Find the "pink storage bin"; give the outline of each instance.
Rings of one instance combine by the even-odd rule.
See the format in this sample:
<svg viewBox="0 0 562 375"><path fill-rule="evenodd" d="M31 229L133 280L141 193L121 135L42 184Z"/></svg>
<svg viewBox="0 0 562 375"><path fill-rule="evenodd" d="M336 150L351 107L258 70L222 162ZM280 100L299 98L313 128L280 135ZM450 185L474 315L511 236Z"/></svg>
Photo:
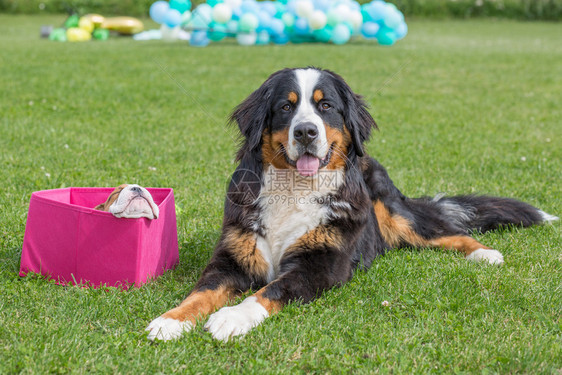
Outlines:
<svg viewBox="0 0 562 375"><path fill-rule="evenodd" d="M159 208L159 218L153 220L142 218L137 219L117 218L110 213L92 209L97 205L105 201L114 188L78 188L72 187L34 192L31 196L21 258L20 276L24 276L31 271L42 274L55 280L60 284L81 283L97 287L102 285L128 287L133 284L138 287L176 265L179 258L175 209L173 190L169 188L147 188Z"/></svg>

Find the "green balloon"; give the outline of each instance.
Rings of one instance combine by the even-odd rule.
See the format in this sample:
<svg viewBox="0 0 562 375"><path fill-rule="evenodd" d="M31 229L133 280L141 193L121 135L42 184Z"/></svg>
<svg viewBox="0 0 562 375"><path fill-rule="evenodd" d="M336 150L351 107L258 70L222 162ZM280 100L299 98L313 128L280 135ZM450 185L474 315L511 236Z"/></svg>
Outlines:
<svg viewBox="0 0 562 375"><path fill-rule="evenodd" d="M104 29L98 28L93 31L92 35L95 40L107 40L109 36L110 33L108 29Z"/></svg>
<svg viewBox="0 0 562 375"><path fill-rule="evenodd" d="M49 40L56 41L61 41L63 42L67 40L66 31L64 28L57 28L52 31L49 36Z"/></svg>
<svg viewBox="0 0 562 375"><path fill-rule="evenodd" d="M76 14L72 14L74 15L69 16L65 22L64 25L66 29L76 27L78 27L79 23L79 16Z"/></svg>
<svg viewBox="0 0 562 375"><path fill-rule="evenodd" d="M325 28L319 29L313 31L313 34L316 40L320 42L326 43L330 41L333 33L333 29L331 27L327 26Z"/></svg>

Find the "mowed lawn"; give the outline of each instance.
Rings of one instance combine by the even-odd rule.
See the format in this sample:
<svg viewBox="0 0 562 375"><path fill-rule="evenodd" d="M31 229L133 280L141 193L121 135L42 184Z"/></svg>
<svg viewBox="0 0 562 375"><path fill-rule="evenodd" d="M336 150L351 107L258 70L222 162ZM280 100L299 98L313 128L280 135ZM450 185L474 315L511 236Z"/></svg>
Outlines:
<svg viewBox="0 0 562 375"><path fill-rule="evenodd" d="M181 43L137 42L125 38L79 44L59 43L38 39L41 24L62 24L64 16L0 16L0 366L0 373L290 373L560 373L562 369L562 260L560 223L526 229L515 228L477 236L481 242L504 253L506 264L500 267L468 263L457 253L429 250L399 249L375 260L370 271L357 273L347 285L327 292L311 305L292 304L241 339L225 343L215 341L200 326L178 341L156 344L146 340L145 326L153 319L182 300L195 283L219 238L226 184L235 167L234 156L238 140L237 129L225 127L230 111L279 68L314 65L337 71L367 101L380 129L368 144L368 152L385 165L397 186L407 195L482 193L520 198L556 216L562 215L562 25L553 23L523 23L503 21L411 21L409 36L389 49L359 40L344 46L322 45L271 46L247 48L226 42L199 49ZM94 290L78 287L62 287L35 275L20 279L18 271L30 193L37 190L74 186L116 186L122 183L173 188L178 208L179 266L146 286L125 291L112 288Z"/></svg>

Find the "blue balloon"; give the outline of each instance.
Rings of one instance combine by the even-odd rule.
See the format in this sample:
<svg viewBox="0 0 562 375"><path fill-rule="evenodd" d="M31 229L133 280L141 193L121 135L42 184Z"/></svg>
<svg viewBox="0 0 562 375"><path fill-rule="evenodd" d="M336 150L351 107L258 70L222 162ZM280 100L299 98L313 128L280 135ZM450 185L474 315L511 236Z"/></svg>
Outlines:
<svg viewBox="0 0 562 375"><path fill-rule="evenodd" d="M258 3L254 0L244 0L241 6L240 7L242 11L242 13L253 13L257 15L260 9L260 7Z"/></svg>
<svg viewBox="0 0 562 375"><path fill-rule="evenodd" d="M373 1L368 8L368 12L370 16L371 20L376 21L374 22L380 21L386 18L387 12L387 10L386 3L382 1Z"/></svg>
<svg viewBox="0 0 562 375"><path fill-rule="evenodd" d="M190 9L191 9L191 5L192 5L190 0L170 0L169 4L169 8L178 10L181 14Z"/></svg>
<svg viewBox="0 0 562 375"><path fill-rule="evenodd" d="M368 22L364 22L361 28L361 34L366 38L375 38L376 35L379 30L380 26L376 23L371 21L366 21Z"/></svg>
<svg viewBox="0 0 562 375"><path fill-rule="evenodd" d="M395 34L397 39L401 39L405 37L406 36L408 32L408 28L406 23L404 22L402 22L394 31Z"/></svg>
<svg viewBox="0 0 562 375"><path fill-rule="evenodd" d="M207 46L210 42L210 40L207 35L207 31L195 31L191 33L190 44L193 46L199 47L203 47Z"/></svg>
<svg viewBox="0 0 562 375"><path fill-rule="evenodd" d="M257 30L259 31L268 29L270 27L272 19L270 15L265 10L264 12L263 10L258 13L258 17L259 25ZM258 38L259 40L259 36L258 34Z"/></svg>
<svg viewBox="0 0 562 375"><path fill-rule="evenodd" d="M313 1L315 9L317 9L323 11L325 14L330 9L331 5L331 1L329 0L315 0Z"/></svg>
<svg viewBox="0 0 562 375"><path fill-rule="evenodd" d="M376 38L379 44L389 46L394 44L397 38L396 39L396 34L394 33L392 29L385 27L380 27L378 34L377 32Z"/></svg>
<svg viewBox="0 0 562 375"><path fill-rule="evenodd" d="M169 5L168 2L164 1L157 1L150 6L149 13L150 17L156 22L160 24L164 23L166 15L169 9Z"/></svg>
<svg viewBox="0 0 562 375"><path fill-rule="evenodd" d="M342 24L339 24L334 27L332 37L332 42L335 44L344 44L348 42L351 36L351 34L350 30L346 25Z"/></svg>
<svg viewBox="0 0 562 375"><path fill-rule="evenodd" d="M168 27L173 28L181 23L181 14L178 10L174 9L169 9L165 16L164 21L164 22Z"/></svg>
<svg viewBox="0 0 562 375"><path fill-rule="evenodd" d="M272 42L279 45L283 45L288 43L290 39L288 35L289 34L283 33L282 34L276 35L271 37Z"/></svg>
<svg viewBox="0 0 562 375"><path fill-rule="evenodd" d="M259 32L258 33L257 38L256 45L265 45L269 44L270 40L270 36L268 32L264 30Z"/></svg>
<svg viewBox="0 0 562 375"><path fill-rule="evenodd" d="M274 2L270 1L265 1L261 2L261 9L266 12L272 17L274 17L277 13L277 8Z"/></svg>
<svg viewBox="0 0 562 375"><path fill-rule="evenodd" d="M227 36L227 26L222 24L214 23L210 26L210 27L207 33L208 38L213 41L219 41L223 39Z"/></svg>
<svg viewBox="0 0 562 375"><path fill-rule="evenodd" d="M307 35L310 31L307 19L303 18L297 18L294 25L294 32L298 35L302 35L300 36Z"/></svg>
<svg viewBox="0 0 562 375"><path fill-rule="evenodd" d="M269 30L270 34L273 36L281 35L284 31L285 26L283 22L279 19L275 18L273 18L270 23Z"/></svg>

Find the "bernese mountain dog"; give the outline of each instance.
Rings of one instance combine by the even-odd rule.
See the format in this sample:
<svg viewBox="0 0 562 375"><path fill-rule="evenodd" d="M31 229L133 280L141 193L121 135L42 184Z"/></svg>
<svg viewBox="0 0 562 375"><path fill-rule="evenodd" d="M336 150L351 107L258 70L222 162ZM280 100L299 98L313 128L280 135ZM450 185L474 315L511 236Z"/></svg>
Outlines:
<svg viewBox="0 0 562 375"><path fill-rule="evenodd" d="M506 225L528 226L558 219L530 205L513 199L474 195L426 198L408 198L395 186L382 165L366 153L364 145L376 125L361 97L353 92L340 76L330 71L316 68L283 69L273 74L232 112L231 121L237 123L244 139L236 157L239 164L231 180L226 197L222 233L211 259L193 290L182 303L151 322L147 328L149 339L169 340L177 338L194 327L197 321L211 314L205 326L215 339L225 340L245 334L291 301L310 302L332 287L341 285L350 279L358 268L367 269L376 257L394 248L407 247L452 249L461 252L467 260L501 264L504 260L501 253L482 244L470 236L471 231L485 232ZM256 291L239 303L228 307L236 298L251 290Z"/></svg>

